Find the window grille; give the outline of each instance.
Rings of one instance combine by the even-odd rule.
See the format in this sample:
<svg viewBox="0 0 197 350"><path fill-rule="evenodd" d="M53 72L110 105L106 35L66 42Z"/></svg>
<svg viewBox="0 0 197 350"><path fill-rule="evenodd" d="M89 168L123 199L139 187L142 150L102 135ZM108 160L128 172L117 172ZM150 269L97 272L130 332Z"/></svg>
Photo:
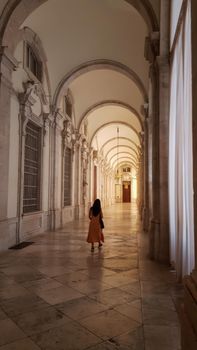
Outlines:
<svg viewBox="0 0 197 350"><path fill-rule="evenodd" d="M26 129L25 147L24 162L24 184L23 207L23 212L26 213L32 212L40 210L40 176L41 154L41 129L37 126L31 122L28 122Z"/></svg>
<svg viewBox="0 0 197 350"><path fill-rule="evenodd" d="M64 165L64 206L72 205L71 204L71 149L67 148L66 148L65 152Z"/></svg>
<svg viewBox="0 0 197 350"><path fill-rule="evenodd" d="M42 62L38 60L38 59L31 46L27 44L26 47L26 65L27 67L34 75L39 81L42 81Z"/></svg>

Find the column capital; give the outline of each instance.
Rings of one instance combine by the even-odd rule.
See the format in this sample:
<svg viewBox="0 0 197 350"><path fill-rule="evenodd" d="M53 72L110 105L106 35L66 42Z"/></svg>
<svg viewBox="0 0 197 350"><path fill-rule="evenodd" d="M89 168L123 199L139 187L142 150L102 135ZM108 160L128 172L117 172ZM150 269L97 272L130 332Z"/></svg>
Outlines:
<svg viewBox="0 0 197 350"><path fill-rule="evenodd" d="M145 117L143 118L148 119L148 115L149 105L148 103L144 103L143 105L142 103L140 110L141 108L141 114Z"/></svg>
<svg viewBox="0 0 197 350"><path fill-rule="evenodd" d="M151 34L145 38L145 44L144 53L145 59L151 63L153 63L154 62L156 57L159 53L159 33L158 31L156 32L149 33Z"/></svg>

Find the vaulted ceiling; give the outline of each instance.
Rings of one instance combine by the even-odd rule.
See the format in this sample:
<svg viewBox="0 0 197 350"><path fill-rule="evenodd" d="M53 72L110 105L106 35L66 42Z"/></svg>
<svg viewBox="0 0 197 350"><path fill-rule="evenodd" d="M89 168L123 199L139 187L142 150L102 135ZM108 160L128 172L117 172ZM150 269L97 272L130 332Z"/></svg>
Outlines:
<svg viewBox="0 0 197 350"><path fill-rule="evenodd" d="M128 163L137 168L140 143L144 117L141 112L143 104L147 102L149 65L144 56L144 47L145 39L149 34L150 29L139 8L149 8L158 20L159 16L159 0L140 0L136 1L116 0L48 0L38 7L25 19L20 28L28 27L36 33L41 40L47 59L47 64L52 97L61 107L61 98L66 94L68 89L72 95L74 104L75 128L82 128L84 121L88 126L88 139L91 146L100 152L113 169L121 162ZM119 131L119 144L117 153L117 127Z"/></svg>

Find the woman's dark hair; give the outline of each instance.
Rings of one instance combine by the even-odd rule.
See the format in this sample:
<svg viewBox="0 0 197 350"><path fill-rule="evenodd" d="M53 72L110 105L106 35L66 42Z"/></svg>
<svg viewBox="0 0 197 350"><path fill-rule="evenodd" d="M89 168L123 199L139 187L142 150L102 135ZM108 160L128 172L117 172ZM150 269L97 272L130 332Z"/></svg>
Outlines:
<svg viewBox="0 0 197 350"><path fill-rule="evenodd" d="M100 199L96 199L94 202L93 207L92 205L92 210L93 216L97 216L99 214L101 210L101 206Z"/></svg>

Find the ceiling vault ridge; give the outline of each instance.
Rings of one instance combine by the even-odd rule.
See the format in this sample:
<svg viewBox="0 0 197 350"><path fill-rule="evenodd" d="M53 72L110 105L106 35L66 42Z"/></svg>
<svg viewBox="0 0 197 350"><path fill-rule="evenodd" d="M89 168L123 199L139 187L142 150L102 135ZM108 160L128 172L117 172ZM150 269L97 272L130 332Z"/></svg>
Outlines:
<svg viewBox="0 0 197 350"><path fill-rule="evenodd" d="M120 135L119 140L123 139L121 140L126 140L136 147L138 151L138 155L139 153L139 147L134 141L129 138L121 136ZM101 152L107 144L113 141L117 140L117 137L114 137L108 140L108 141L103 144L100 150Z"/></svg>
<svg viewBox="0 0 197 350"><path fill-rule="evenodd" d="M60 81L55 91L53 99L53 104L58 106L59 98L61 98L61 92L64 87L64 89L68 88L69 84L77 78L85 73L95 70L101 70L106 69L115 71L120 73L124 75L128 78L135 83L141 94L144 100L144 102L148 102L148 97L146 89L143 83L137 74L130 68L124 64L118 61L106 59L95 59L97 60L93 60L85 62L75 67L68 72Z"/></svg>
<svg viewBox="0 0 197 350"><path fill-rule="evenodd" d="M139 160L135 158L132 153L128 152L119 152L115 154L107 161L111 163L113 159L114 158L118 156L116 155L118 155L122 154L126 156L118 157L119 158L118 159L123 157L127 157L128 154L134 162L135 163Z"/></svg>
<svg viewBox="0 0 197 350"><path fill-rule="evenodd" d="M124 125L131 129L136 135L138 139L140 144L141 144L141 138L137 130L131 125L130 124L120 120L116 120L118 121L110 121L109 123L101 124L103 125L99 127L93 134L90 140L90 145L91 145L93 140L96 135L100 130L105 128L105 127L113 124L114 126L114 124L118 125L116 124Z"/></svg>
<svg viewBox="0 0 197 350"><path fill-rule="evenodd" d="M87 118L89 114L98 109L105 106L111 106L109 105L115 106L119 106L129 110L132 113L136 116L140 123L142 130L144 130L144 121L137 110L129 104L120 100L112 99L108 100L103 100L100 102L98 102L90 106L82 115L79 122L79 131L85 118Z"/></svg>
<svg viewBox="0 0 197 350"><path fill-rule="evenodd" d="M21 24L34 10L49 0L36 0L32 1L26 0L8 0L4 7L2 14L2 19L0 25L0 47L2 44L2 42L7 33L7 29L10 19L15 25L15 31L17 31L17 26ZM158 21L154 10L149 0L124 0L129 4L136 9L139 14L141 15L148 28L149 32L154 31L158 31L159 29ZM17 17L20 16L20 18Z"/></svg>
<svg viewBox="0 0 197 350"><path fill-rule="evenodd" d="M125 144L119 144L119 149L123 147L126 148L127 148L133 151L136 155L138 158L139 155L135 149L130 146L129 146ZM111 152L116 149L117 149L117 145L115 146L114 146L107 152L105 156L107 157L109 154Z"/></svg>

